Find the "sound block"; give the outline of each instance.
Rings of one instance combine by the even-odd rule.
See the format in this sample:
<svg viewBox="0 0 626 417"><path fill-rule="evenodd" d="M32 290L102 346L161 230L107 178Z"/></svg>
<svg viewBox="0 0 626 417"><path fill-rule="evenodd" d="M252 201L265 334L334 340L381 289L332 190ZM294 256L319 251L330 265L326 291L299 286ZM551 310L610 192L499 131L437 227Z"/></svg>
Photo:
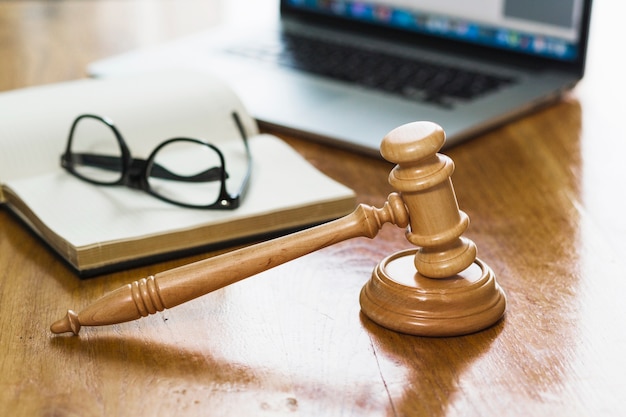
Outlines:
<svg viewBox="0 0 626 417"><path fill-rule="evenodd" d="M496 281L494 272L483 262L477 259L467 268L456 275L446 278L430 278L423 276L416 270L414 262L417 249L409 249L389 256L379 263L361 292L360 299L361 308L365 315L378 324L386 328L411 335L439 337L464 335L482 330L494 324L504 315L506 304L506 296Z"/></svg>

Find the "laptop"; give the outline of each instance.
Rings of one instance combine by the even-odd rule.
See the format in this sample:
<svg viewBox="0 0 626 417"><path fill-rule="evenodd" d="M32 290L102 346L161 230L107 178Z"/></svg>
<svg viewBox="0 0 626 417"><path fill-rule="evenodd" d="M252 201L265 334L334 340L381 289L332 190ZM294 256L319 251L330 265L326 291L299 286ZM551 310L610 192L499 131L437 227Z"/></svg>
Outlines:
<svg viewBox="0 0 626 417"><path fill-rule="evenodd" d="M592 0L484 0L480 1L430 0L280 0L279 16L267 24L253 27L225 27L147 49L138 50L92 63L87 70L95 77L160 69L186 68L210 71L228 81L261 126L373 155L379 155L379 144L384 135L397 126L423 119L440 124L447 133L447 146L453 145L537 108L557 100L583 78Z"/></svg>

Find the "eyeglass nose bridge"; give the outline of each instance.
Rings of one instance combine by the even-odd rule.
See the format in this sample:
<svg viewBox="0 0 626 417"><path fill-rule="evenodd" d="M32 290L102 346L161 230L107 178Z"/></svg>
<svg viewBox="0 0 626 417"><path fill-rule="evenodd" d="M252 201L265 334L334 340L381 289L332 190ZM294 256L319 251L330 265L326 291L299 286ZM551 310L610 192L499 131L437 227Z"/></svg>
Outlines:
<svg viewBox="0 0 626 417"><path fill-rule="evenodd" d="M141 190L145 190L146 186L145 173L147 165L147 161L140 159L132 159L132 160L123 178L123 184L131 188Z"/></svg>

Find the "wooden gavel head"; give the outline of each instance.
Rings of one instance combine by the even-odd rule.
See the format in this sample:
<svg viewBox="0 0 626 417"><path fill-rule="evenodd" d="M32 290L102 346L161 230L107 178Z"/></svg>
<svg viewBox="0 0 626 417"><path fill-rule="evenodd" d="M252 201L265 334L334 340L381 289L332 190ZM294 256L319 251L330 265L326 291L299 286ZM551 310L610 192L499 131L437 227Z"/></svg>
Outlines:
<svg viewBox="0 0 626 417"><path fill-rule="evenodd" d="M506 299L495 279L495 274L485 263L476 258L476 246L472 241L462 236L469 224L469 217L459 209L451 178L455 166L450 158L438 153L445 141L445 134L441 127L431 122L415 122L398 127L385 136L381 145L381 154L387 160L397 164L389 176L389 183L399 192L408 212L410 224L405 236L417 248L391 255L379 264L361 293L361 306L364 313L377 323L394 330L411 334L431 336L450 336L471 333L490 326L501 318L505 311Z"/></svg>
<svg viewBox="0 0 626 417"><path fill-rule="evenodd" d="M426 122L417 122L402 126L390 132L383 140L381 146L381 154L386 160L398 164L389 175L389 183L400 193L409 213L410 229L407 233L407 240L419 247L415 257L415 265L422 275L434 278L448 277L465 269L473 263L476 257L476 247L472 241L461 237L469 225L469 217L459 209L451 179L455 164L449 157L437 153L445 141L445 133L437 124Z"/></svg>

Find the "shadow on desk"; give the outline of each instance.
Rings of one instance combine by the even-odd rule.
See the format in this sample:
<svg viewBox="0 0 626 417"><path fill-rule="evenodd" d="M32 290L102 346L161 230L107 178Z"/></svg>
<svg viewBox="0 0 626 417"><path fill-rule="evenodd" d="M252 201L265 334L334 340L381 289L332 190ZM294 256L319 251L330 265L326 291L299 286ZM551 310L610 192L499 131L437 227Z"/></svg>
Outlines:
<svg viewBox="0 0 626 417"><path fill-rule="evenodd" d="M51 338L49 343L62 367L68 361L77 369L82 362L88 367L97 362L96 374L77 375L75 381L58 381L68 385L65 390L83 398L82 412L98 407L97 389L91 385L98 385L100 380L112 378L118 380L120 391L139 390L146 387L133 388L132 380L152 380L154 390L169 388L163 395L184 397L187 392L198 406L216 403L241 402L247 397L263 406L282 411L294 411L301 405L306 407L308 392L316 383L295 373L289 374L280 369L272 368L270 357L267 366L252 365L222 358L201 348L199 343L195 348L146 339L136 336L99 332L92 338L88 332L79 337L65 336ZM373 403L382 401L388 415L427 415L436 417L446 415L457 390L463 390L459 383L473 363L487 353L503 328L503 322L479 334L450 338L424 338L400 334L381 328L361 314L360 321L370 340L370 348L377 363L379 381L372 383L366 379L351 389L361 399L351 406L365 410L380 407L380 403L373 407ZM323 397L326 404L336 400L332 396L342 397L345 392L331 390L314 392L318 401ZM165 316L156 315L142 320L168 320ZM384 387L385 392L377 393L378 387ZM250 344L249 349L258 348ZM243 342L251 343L249 338Z"/></svg>
<svg viewBox="0 0 626 417"><path fill-rule="evenodd" d="M413 337L382 329L361 312L361 321L364 327L369 333L378 363L381 375L384 380L393 409L393 415L407 416L418 415L427 415L433 417L449 415L448 409L457 389L463 390L463 387L458 385L467 369L471 367L474 361L487 353L505 325L506 316L490 328L479 333L465 336L441 338Z"/></svg>

